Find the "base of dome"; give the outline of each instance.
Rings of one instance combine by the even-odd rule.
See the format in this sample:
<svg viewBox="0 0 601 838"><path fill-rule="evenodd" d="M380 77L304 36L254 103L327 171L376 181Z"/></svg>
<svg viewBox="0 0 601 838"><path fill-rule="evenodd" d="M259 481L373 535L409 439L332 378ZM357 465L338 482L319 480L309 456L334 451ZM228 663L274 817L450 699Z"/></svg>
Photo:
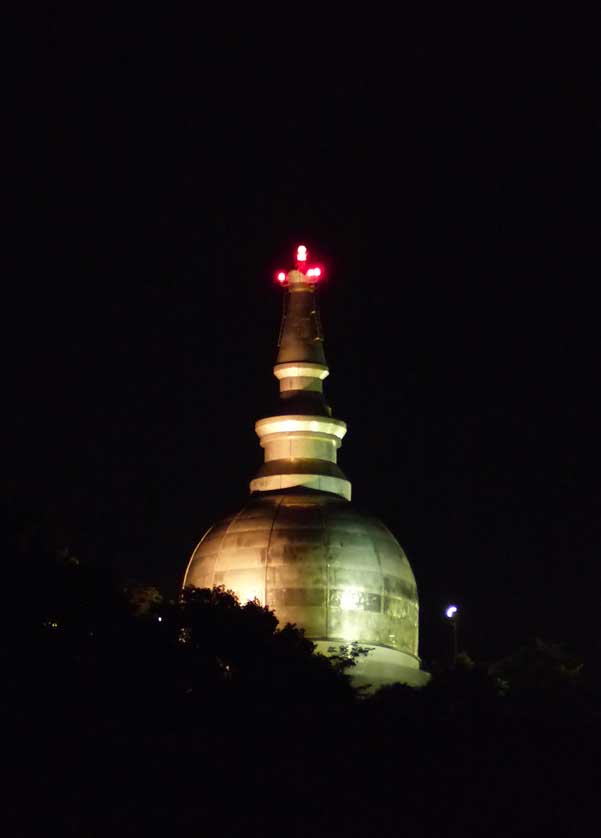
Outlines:
<svg viewBox="0 0 601 838"><path fill-rule="evenodd" d="M383 686L399 683L414 687L423 687L430 681L430 674L420 669L418 659L406 653L381 646L374 646L367 644L361 644L370 650L368 654L357 659L356 664L350 671L353 686L367 688L369 692L373 692ZM341 645L340 641L322 640L312 640L316 647L315 651L326 656L333 654L329 650L333 648L337 649Z"/></svg>

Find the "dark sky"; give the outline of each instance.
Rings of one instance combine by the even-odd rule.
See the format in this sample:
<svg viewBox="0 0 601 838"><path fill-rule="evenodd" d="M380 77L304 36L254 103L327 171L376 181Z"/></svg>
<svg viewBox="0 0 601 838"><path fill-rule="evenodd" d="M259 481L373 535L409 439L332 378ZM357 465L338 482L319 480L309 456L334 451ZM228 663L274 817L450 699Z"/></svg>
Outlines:
<svg viewBox="0 0 601 838"><path fill-rule="evenodd" d="M5 492L17 510L61 522L81 555L113 564L125 575L176 590L192 548L215 518L240 506L261 456L253 422L268 412L278 386L272 374L282 299L272 272L290 265L293 246L302 240L329 269L320 298L331 374L326 390L336 415L350 423L339 461L353 483L355 503L384 518L410 556L421 594L424 657L437 656L446 639L439 612L452 599L463 607L462 640L473 654L496 655L535 635L597 650L601 495L598 479L599 282L599 48L585 22L439 19L326 19L303 10L304 21L239 16L226 6L221 15L171 18L48 11L21 26L9 123L9 245L4 255L7 407Z"/></svg>

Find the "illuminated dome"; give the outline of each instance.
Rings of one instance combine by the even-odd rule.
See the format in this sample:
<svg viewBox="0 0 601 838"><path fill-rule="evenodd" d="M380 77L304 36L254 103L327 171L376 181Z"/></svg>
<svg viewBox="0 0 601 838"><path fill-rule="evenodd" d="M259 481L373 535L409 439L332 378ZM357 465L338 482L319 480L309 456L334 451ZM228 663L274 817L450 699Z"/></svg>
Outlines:
<svg viewBox="0 0 601 838"><path fill-rule="evenodd" d="M323 396L323 382L328 373L314 287L324 272L319 267L307 268L307 248L298 247L296 269L276 276L287 292L278 353L274 373L280 385L280 409L276 414L258 421L255 427L266 460L250 483L251 499L241 511L211 526L193 552L184 579L184 586L209 587L222 585L235 592L243 603L254 598L273 609L281 625L291 622L302 628L322 653L355 642L371 650L353 671L354 682L378 685L397 682L421 685L429 677L418 668L418 601L415 578L403 550L389 530L376 519L353 508L350 502L351 484L337 464L337 453L347 429L345 422L333 418Z"/></svg>
<svg viewBox="0 0 601 838"><path fill-rule="evenodd" d="M412 674L400 670L418 670L418 604L415 580L406 556L390 531L378 520L355 509L347 500L328 493L299 490L294 492L258 494L237 514L228 517L211 527L194 551L183 584L198 587L224 586L237 592L243 601L255 598L274 609L282 625L289 622L303 627L307 636L322 649L355 641L363 645L380 647L378 658L386 660L400 678ZM368 657L372 664L375 648Z"/></svg>

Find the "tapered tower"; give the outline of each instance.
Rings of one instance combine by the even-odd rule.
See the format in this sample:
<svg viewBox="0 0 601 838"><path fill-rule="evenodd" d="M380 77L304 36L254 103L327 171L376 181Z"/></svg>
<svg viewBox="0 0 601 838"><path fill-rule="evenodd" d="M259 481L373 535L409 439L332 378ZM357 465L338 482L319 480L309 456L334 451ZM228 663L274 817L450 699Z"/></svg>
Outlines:
<svg viewBox="0 0 601 838"><path fill-rule="evenodd" d="M324 379L329 375L316 296L316 287L322 274L320 267L306 268L307 251L303 245L297 249L296 268L287 273L279 272L278 279L286 293L276 362L273 371L279 382L280 407L278 414L258 421L255 428L265 453L265 462L250 485L251 492L262 492L299 487L333 493L350 501L351 485L337 464L337 453L347 429L343 421L332 418L331 410L325 401L323 390Z"/></svg>
<svg viewBox="0 0 601 838"><path fill-rule="evenodd" d="M243 509L211 527L193 552L184 579L184 586L207 587L222 585L235 591L243 602L255 598L274 609L282 625L288 622L301 626L320 651L356 641L372 650L354 671L354 680L379 685L398 681L418 685L428 678L418 667L418 599L414 576L403 550L389 530L375 518L355 509L350 503L351 484L337 463L338 450L347 430L346 423L334 417L324 397L323 384L329 373L317 303L317 285L323 273L319 266L309 267L307 248L297 247L295 269L277 274L285 292L285 302L274 374L279 383L279 408L275 414L259 420L254 426L264 452L264 462L250 483L251 499Z"/></svg>

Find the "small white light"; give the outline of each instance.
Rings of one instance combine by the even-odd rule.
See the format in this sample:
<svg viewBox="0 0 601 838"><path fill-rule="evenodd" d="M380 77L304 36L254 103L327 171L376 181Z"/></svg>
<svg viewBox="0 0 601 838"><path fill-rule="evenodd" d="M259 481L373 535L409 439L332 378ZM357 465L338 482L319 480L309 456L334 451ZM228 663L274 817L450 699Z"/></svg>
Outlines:
<svg viewBox="0 0 601 838"><path fill-rule="evenodd" d="M157 617L158 622L162 622L162 619L164 619L160 616Z"/></svg>
<svg viewBox="0 0 601 838"><path fill-rule="evenodd" d="M452 619L457 612L458 610L457 606L453 605L451 605L446 609L445 614L447 618Z"/></svg>

